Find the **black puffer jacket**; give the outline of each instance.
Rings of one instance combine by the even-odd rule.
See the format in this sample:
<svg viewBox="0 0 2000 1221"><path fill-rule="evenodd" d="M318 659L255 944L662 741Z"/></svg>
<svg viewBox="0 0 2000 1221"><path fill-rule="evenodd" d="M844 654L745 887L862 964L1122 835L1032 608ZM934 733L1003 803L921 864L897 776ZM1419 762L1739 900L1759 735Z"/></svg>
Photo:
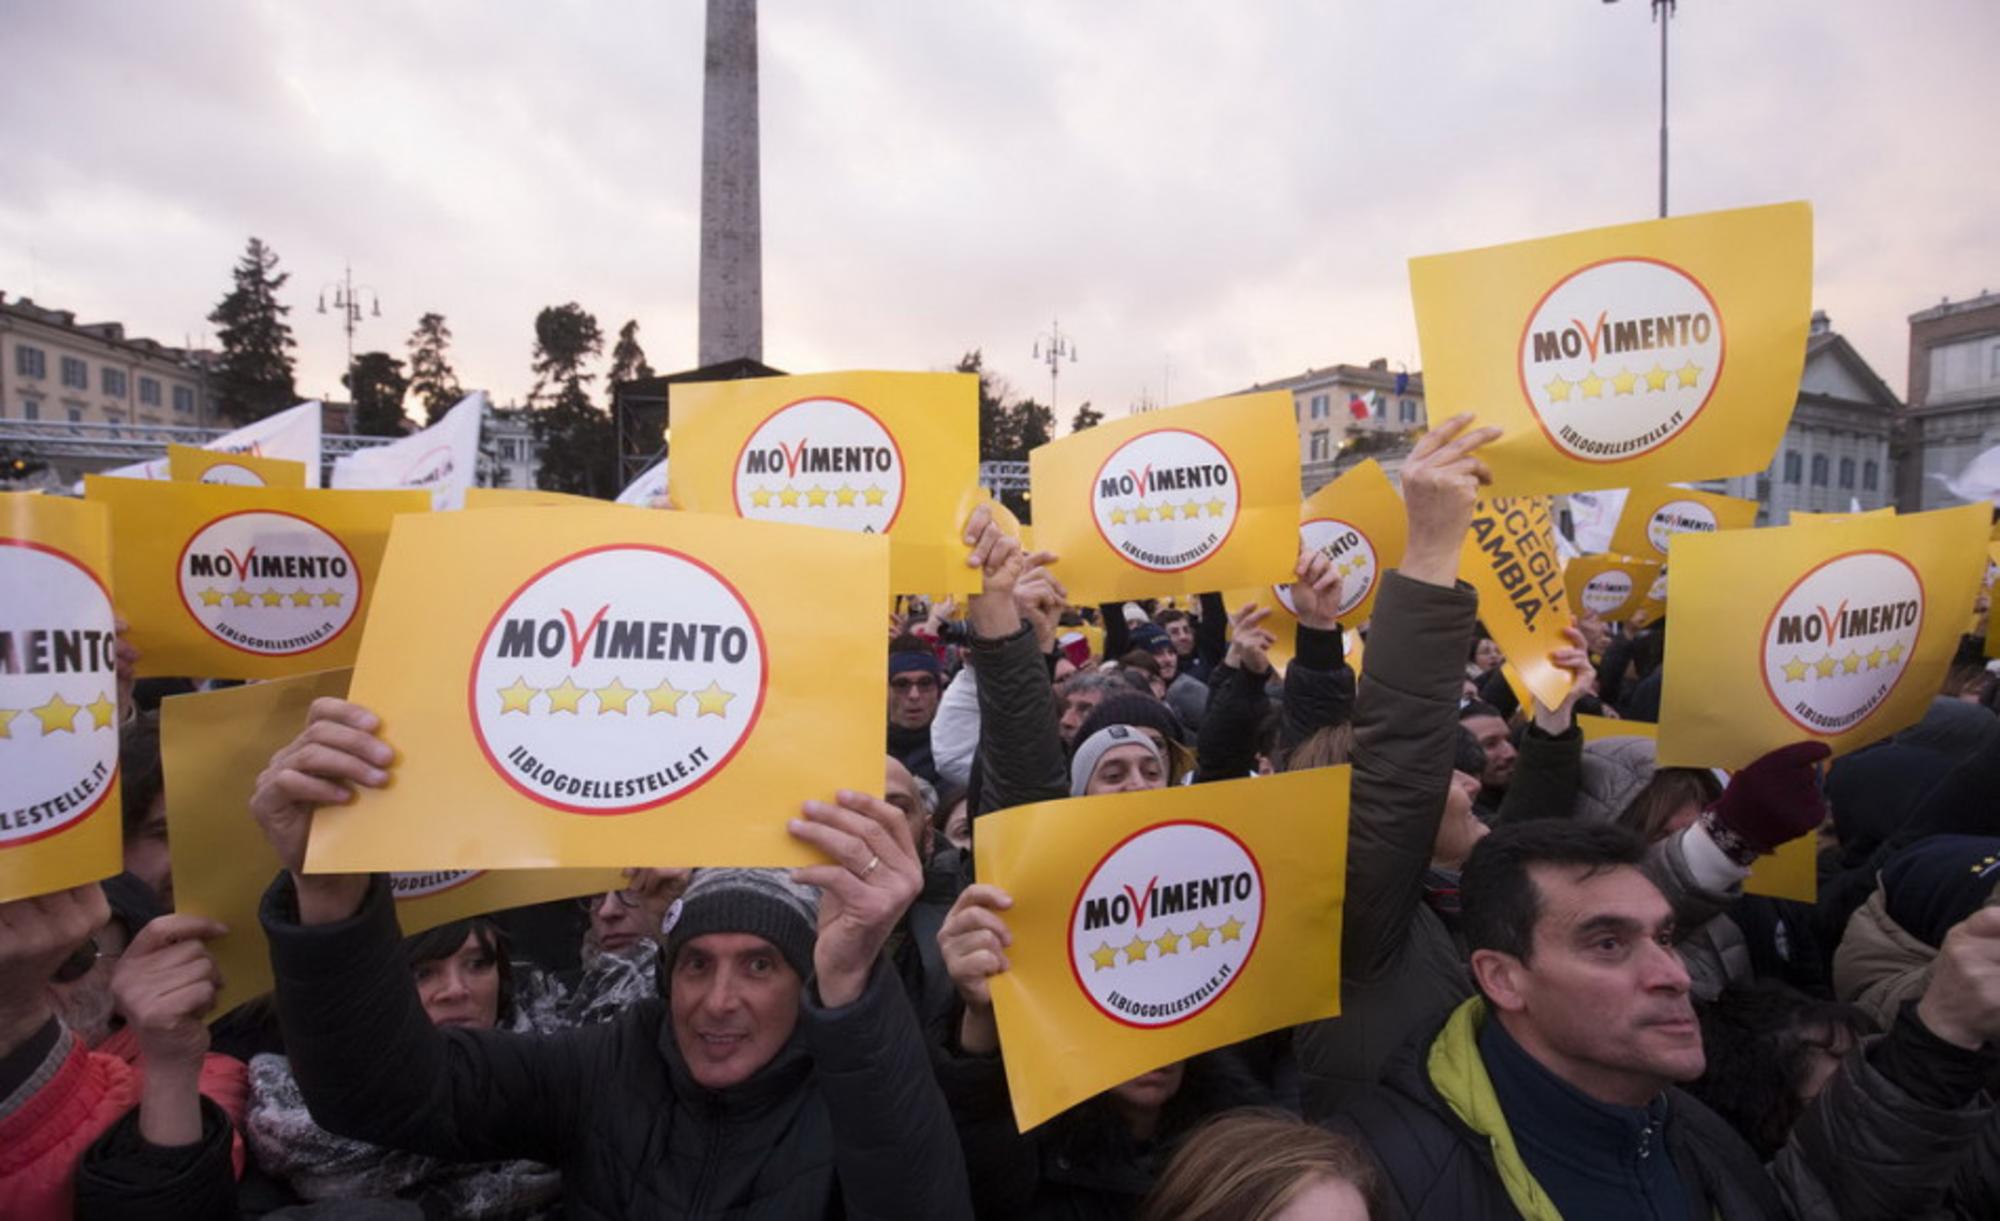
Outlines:
<svg viewBox="0 0 2000 1221"><path fill-rule="evenodd" d="M547 1036L437 1029L428 1021L412 986L385 880L378 875L360 912L343 922L302 927L290 876L282 875L265 896L261 916L271 948L279 1013L295 1072L316 1120L336 1134L447 1159L474 1162L528 1157L561 1169L568 1218L641 1217L776 1219L962 1217L970 1215L963 1161L912 1014L892 971L879 964L861 998L839 1009L822 1008L808 979L792 1039L767 1066L739 1086L716 1092L696 1085L679 1053L663 1001L640 1003L609 1024Z"/></svg>

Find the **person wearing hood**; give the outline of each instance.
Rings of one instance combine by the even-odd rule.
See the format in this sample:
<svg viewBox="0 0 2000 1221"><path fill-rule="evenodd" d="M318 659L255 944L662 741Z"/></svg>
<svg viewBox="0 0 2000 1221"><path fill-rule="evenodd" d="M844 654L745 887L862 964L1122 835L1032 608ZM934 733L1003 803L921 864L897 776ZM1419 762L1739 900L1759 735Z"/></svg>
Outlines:
<svg viewBox="0 0 2000 1221"><path fill-rule="evenodd" d="M388 784L394 755L373 712L343 700L315 701L307 726L260 777L250 807L284 869L266 894L260 914L272 956L278 1010L296 1077L315 1120L335 1135L456 1162L532 1159L560 1170L568 1217L751 1215L799 1219L970 1215L963 1162L913 1014L882 948L923 881L907 817L889 802L843 790L832 803L807 801L789 831L830 862L793 870L707 869L695 873L665 948L665 998L636 1006L611 1023L542 1037L434 1026L409 980L386 876L304 873L305 846L317 807L352 799L352 787Z"/></svg>
<svg viewBox="0 0 2000 1221"><path fill-rule="evenodd" d="M939 707L944 684L942 667L933 651L912 647L892 648L888 661L889 695L887 734L888 752L912 772L935 784L940 779L932 756L931 727Z"/></svg>

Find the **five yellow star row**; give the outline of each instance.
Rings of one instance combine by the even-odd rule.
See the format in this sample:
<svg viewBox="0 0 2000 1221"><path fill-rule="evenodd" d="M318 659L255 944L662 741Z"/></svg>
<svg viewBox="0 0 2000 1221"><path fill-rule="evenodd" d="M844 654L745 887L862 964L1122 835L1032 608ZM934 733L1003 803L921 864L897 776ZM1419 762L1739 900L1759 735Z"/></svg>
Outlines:
<svg viewBox="0 0 2000 1221"><path fill-rule="evenodd" d="M1807 681L1810 677L1830 678L1839 673L1851 674L1866 670L1877 670L1886 662L1892 664L1901 661L1906 646L1900 642L1885 650L1878 647L1865 654L1851 650L1843 659L1830 653L1815 661L1796 656L1781 666L1787 683Z"/></svg>
<svg viewBox="0 0 2000 1221"><path fill-rule="evenodd" d="M647 701L646 715L661 714L677 716L681 701L692 696L696 701L696 716L709 715L725 718L730 702L737 697L712 680L706 689L687 691L675 687L665 677L657 687L642 691L627 687L616 677L609 685L595 689L578 686L570 676L565 676L560 686L545 688L531 687L519 676L511 686L497 689L501 714L513 712L528 714L534 712L533 703L538 696L548 696L546 712L580 714L580 702L587 693L595 697L598 714L628 714L631 701L642 693Z"/></svg>
<svg viewBox="0 0 2000 1221"><path fill-rule="evenodd" d="M1572 381L1558 375L1543 386L1552 402L1570 401L1573 388L1587 398L1602 398L1607 384L1616 395L1630 395L1643 388L1647 392L1668 390L1670 379L1680 387L1689 388L1697 386L1703 369L1690 361L1677 370L1669 371L1656 363L1652 370L1640 374L1626 368L1607 378L1599 375L1593 367L1583 378Z"/></svg>
<svg viewBox="0 0 2000 1221"><path fill-rule="evenodd" d="M1205 508L1207 516L1220 518L1227 510L1227 503L1220 499L1213 499L1204 505L1191 500L1178 506L1166 502L1155 506L1142 502L1130 509L1113 508L1108 517L1112 524L1124 524L1128 522L1171 521L1177 516L1182 519L1193 519L1201 516Z"/></svg>
<svg viewBox="0 0 2000 1221"><path fill-rule="evenodd" d="M197 595L204 606L213 607L226 603L238 607L279 607L288 603L295 607L308 607L317 603L329 607L341 605L345 594L336 590L311 591L302 587L289 592L276 589L268 589L254 593L243 587L228 592L209 587L201 590Z"/></svg>
<svg viewBox="0 0 2000 1221"><path fill-rule="evenodd" d="M810 507L827 507L830 497L838 507L852 507L860 500L869 506L880 506L886 502L887 490L872 485L865 489L856 489L844 484L839 489L829 489L816 485L808 489L801 489L788 484L779 489L769 489L760 485L750 493L754 507L765 508L771 507L774 501L783 507L796 507L803 501Z"/></svg>
<svg viewBox="0 0 2000 1221"><path fill-rule="evenodd" d="M1122 951L1128 964L1146 960L1151 950L1157 948L1160 956L1178 954L1182 940L1188 942L1191 948L1210 948L1218 934L1221 942L1240 941L1245 925L1232 916L1215 929L1203 923L1198 924L1186 934L1176 934L1169 928L1161 938L1150 940L1137 936L1123 947L1113 947L1105 943L1090 953L1096 971L1115 967Z"/></svg>

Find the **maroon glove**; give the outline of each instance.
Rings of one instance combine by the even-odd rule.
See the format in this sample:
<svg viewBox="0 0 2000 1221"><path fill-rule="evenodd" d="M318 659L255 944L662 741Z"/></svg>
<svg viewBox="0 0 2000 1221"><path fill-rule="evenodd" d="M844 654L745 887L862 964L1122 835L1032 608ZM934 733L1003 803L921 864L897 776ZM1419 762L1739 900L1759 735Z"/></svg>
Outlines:
<svg viewBox="0 0 2000 1221"><path fill-rule="evenodd" d="M1816 765L1831 755L1831 748L1823 742L1800 742L1772 751L1734 773L1722 796L1705 811L1702 820L1719 846L1742 865L1816 829L1827 817L1827 808L1819 788Z"/></svg>

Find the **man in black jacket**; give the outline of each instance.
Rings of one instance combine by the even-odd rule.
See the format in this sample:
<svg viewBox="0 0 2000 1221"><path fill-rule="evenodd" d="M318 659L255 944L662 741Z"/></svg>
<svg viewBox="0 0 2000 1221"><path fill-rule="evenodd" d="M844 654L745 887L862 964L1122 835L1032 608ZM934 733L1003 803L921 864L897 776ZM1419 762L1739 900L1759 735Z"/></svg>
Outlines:
<svg viewBox="0 0 2000 1221"><path fill-rule="evenodd" d="M392 756L370 711L341 700L316 701L305 732L277 755L259 781L251 808L285 867L262 906L287 1049L314 1117L335 1134L461 1162L531 1157L562 1170L567 1215L580 1218L734 1216L808 1219L970 1216L964 1166L912 1012L880 950L922 883L908 822L894 806L865 794L840 792L837 804L807 802L790 829L833 862L790 871L698 871L667 946L667 999L638 1005L611 1024L542 1037L432 1027L411 985L385 877L303 873L306 838L317 807L349 799L349 786L386 784Z"/></svg>
<svg viewBox="0 0 2000 1221"><path fill-rule="evenodd" d="M1617 827L1539 821L1497 829L1475 849L1463 875L1461 924L1479 992L1390 1064L1381 1087L1351 1099L1334 1122L1369 1146L1383 1165L1399 1214L1417 1217L1882 1217L1931 1215L1994 1110L1981 1088L1995 1058L1981 1046L2000 1032L2000 911L1986 912L1955 931L1946 951L1954 959L1884 1038L1848 1058L1767 1171L1743 1137L1674 1084L1700 1075L1705 1059L1686 971L1673 948L1673 909L1643 871L1644 845Z"/></svg>

